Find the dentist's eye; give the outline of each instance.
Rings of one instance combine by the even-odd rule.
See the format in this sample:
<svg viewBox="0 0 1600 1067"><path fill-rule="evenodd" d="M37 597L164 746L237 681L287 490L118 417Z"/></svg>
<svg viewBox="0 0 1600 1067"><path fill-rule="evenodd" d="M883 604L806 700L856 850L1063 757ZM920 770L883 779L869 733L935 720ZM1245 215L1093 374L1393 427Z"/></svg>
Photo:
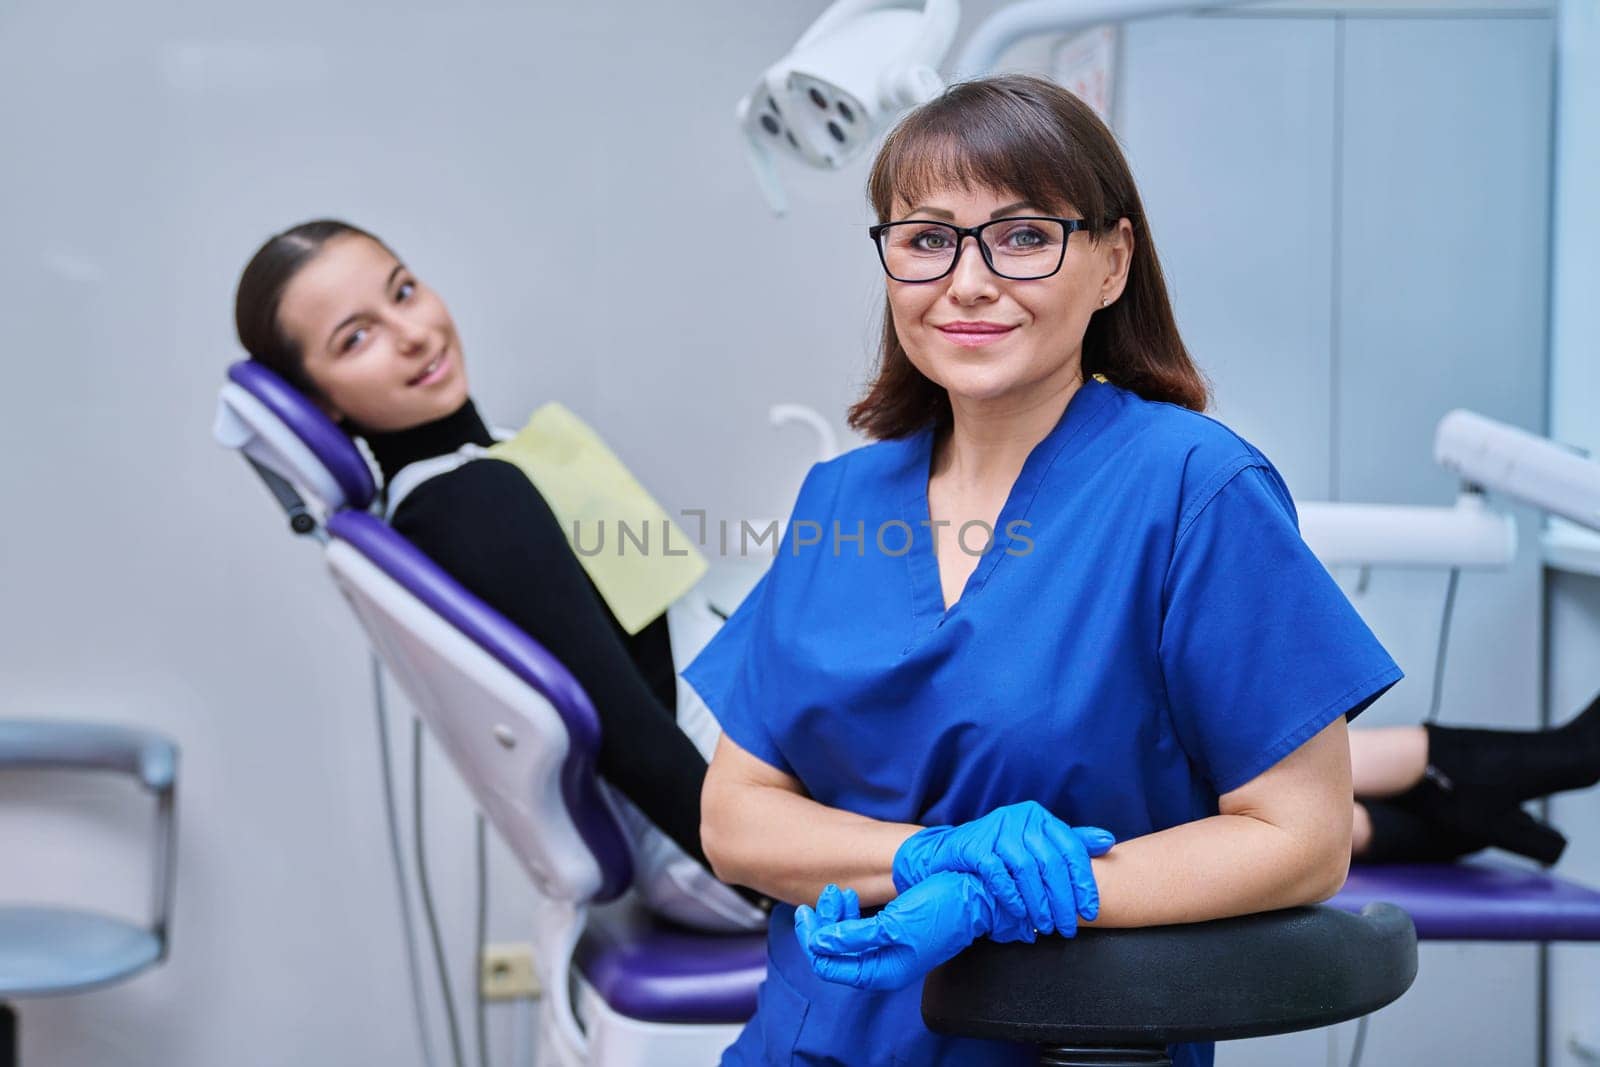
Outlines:
<svg viewBox="0 0 1600 1067"><path fill-rule="evenodd" d="M1054 248L1060 243L1061 237L1050 223L1020 222L1003 229L994 235L991 241L991 247L998 251L1016 254Z"/></svg>
<svg viewBox="0 0 1600 1067"><path fill-rule="evenodd" d="M953 243L949 232L941 229L928 229L910 235L907 243L911 249L921 252L941 252L949 250Z"/></svg>

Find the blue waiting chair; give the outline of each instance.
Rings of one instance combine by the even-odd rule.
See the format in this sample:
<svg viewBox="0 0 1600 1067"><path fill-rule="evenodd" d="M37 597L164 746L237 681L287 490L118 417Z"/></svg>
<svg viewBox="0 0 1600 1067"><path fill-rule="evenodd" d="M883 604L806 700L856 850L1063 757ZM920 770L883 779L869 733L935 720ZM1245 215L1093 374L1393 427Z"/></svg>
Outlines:
<svg viewBox="0 0 1600 1067"><path fill-rule="evenodd" d="M44 905L0 905L0 1067L16 1067L18 1052L17 1023L10 1000L84 992L125 980L162 961L167 955L175 858L175 796L177 749L171 742L155 734L117 726L86 723L0 720L0 770L21 769L107 770L132 775L156 798L153 919L148 927L93 911Z"/></svg>

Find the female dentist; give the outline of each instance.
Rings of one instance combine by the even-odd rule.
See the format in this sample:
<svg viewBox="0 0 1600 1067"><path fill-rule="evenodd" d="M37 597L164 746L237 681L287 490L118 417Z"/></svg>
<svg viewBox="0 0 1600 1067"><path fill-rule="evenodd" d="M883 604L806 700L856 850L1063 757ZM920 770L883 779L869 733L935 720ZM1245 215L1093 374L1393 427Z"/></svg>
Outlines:
<svg viewBox="0 0 1600 1067"><path fill-rule="evenodd" d="M887 275L887 313L878 375L850 420L876 442L811 470L769 574L685 674L725 728L702 792L702 843L719 876L782 900L768 927L769 969L754 1016L723 1064L977 1065L1033 1063L1029 1048L932 1034L919 1019L920 978L979 936L1012 941L1076 928L1191 922L1324 900L1342 885L1350 856L1352 787L1346 724L1402 675L1299 536L1291 497L1264 454L1206 415L1207 387L1179 339L1140 198L1111 132L1071 94L1038 78L1006 77L961 84L913 113L887 138L870 176L876 250ZM1240 239L1265 239L1270 220L1239 219ZM1174 1050L1179 1064L1210 1063L1209 1045Z"/></svg>

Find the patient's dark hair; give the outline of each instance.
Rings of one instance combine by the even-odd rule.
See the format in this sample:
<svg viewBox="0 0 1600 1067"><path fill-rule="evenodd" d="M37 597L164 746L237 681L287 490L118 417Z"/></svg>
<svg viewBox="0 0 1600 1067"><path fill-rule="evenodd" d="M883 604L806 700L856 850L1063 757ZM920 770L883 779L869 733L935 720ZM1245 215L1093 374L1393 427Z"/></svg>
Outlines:
<svg viewBox="0 0 1600 1067"><path fill-rule="evenodd" d="M1132 225L1133 256L1125 291L1114 304L1093 314L1083 341L1083 375L1103 374L1112 382L1145 398L1205 411L1210 389L1180 339L1142 203L1131 173L1112 133L1087 105L1059 85L1031 76L1003 76L954 84L940 96L909 114L886 138L869 176L869 198L880 222L888 222L896 200L913 205L925 194L943 186L1006 191L1041 209L1060 212L1070 207L1089 222L1091 240L1099 241L1125 217ZM877 439L904 437L926 427L947 428L952 418L948 393L912 366L886 308L878 368L865 396L849 410L850 426Z"/></svg>
<svg viewBox="0 0 1600 1067"><path fill-rule="evenodd" d="M253 256L241 275L235 299L235 323L239 341L250 357L269 368L309 396L317 392L304 370L303 354L297 344L285 334L278 315L284 292L295 275L333 239L346 236L363 236L388 249L378 237L353 225L338 220L322 219L302 223L270 238Z"/></svg>

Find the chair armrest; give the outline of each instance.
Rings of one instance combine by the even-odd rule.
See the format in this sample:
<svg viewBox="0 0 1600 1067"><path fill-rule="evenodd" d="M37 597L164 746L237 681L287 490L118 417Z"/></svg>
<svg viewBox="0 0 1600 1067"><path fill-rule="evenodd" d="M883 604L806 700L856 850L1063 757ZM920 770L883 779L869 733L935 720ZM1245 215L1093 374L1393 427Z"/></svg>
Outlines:
<svg viewBox="0 0 1600 1067"><path fill-rule="evenodd" d="M146 788L157 793L172 789L176 776L177 746L155 733L115 725L58 721L0 720L0 769L99 769L116 771L137 777Z"/></svg>

